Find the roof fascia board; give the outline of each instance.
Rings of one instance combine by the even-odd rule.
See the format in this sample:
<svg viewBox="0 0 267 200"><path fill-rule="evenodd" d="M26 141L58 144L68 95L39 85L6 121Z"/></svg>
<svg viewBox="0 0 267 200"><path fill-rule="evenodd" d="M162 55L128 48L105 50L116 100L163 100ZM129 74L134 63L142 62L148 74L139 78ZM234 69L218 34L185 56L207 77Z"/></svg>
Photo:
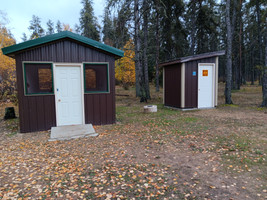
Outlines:
<svg viewBox="0 0 267 200"><path fill-rule="evenodd" d="M9 55L13 54L13 55L20 51L42 45L47 43L66 38L69 38L78 41L82 43L112 54L119 57L123 57L124 53L123 51L107 45L101 43L86 37L67 31L64 31L56 34L50 35L32 40L31 40L21 43L7 47L3 48L2 51L4 55Z"/></svg>

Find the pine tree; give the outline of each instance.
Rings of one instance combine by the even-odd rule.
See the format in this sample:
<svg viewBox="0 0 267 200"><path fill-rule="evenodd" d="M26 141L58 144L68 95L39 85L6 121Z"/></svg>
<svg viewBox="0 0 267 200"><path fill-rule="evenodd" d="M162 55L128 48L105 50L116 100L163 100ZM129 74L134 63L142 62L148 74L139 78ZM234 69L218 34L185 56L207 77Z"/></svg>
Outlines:
<svg viewBox="0 0 267 200"><path fill-rule="evenodd" d="M49 35L54 34L54 23L49 19L47 23L47 30L46 35Z"/></svg>
<svg viewBox="0 0 267 200"><path fill-rule="evenodd" d="M62 32L63 28L62 30L62 25L60 21L58 19L56 26L57 33Z"/></svg>
<svg viewBox="0 0 267 200"><path fill-rule="evenodd" d="M28 29L32 32L31 33L30 39L33 39L38 38L44 36L44 30L41 25L41 19L37 16L33 15L32 18L31 22L30 20L30 25Z"/></svg>
<svg viewBox="0 0 267 200"><path fill-rule="evenodd" d="M79 25L77 24L75 24L74 29L75 33L80 34L81 34L81 30Z"/></svg>
<svg viewBox="0 0 267 200"><path fill-rule="evenodd" d="M227 61L226 72L226 76L225 95L225 103L228 104L232 104L231 92L232 86L231 88L232 78L232 37L233 29L231 21L230 13L231 5L231 0L227 0L226 5L226 18L227 36Z"/></svg>
<svg viewBox="0 0 267 200"><path fill-rule="evenodd" d="M21 38L23 42L27 41L28 40L27 37L26 33L23 33Z"/></svg>
<svg viewBox="0 0 267 200"><path fill-rule="evenodd" d="M200 1L190 0L187 5L187 13L185 18L188 32L189 34L190 49L189 51L191 55L197 53L203 53L217 50L218 46L218 32L217 32L219 17L216 13L217 9L217 5L215 0L206 0Z"/></svg>
<svg viewBox="0 0 267 200"><path fill-rule="evenodd" d="M133 1L134 0L122 0L116 1L110 0L105 9L104 16L103 25L104 23L103 32L103 38L104 42L108 42L111 45L117 48L122 49L127 42L131 38L130 34L130 29L132 28L133 18L133 11L130 5ZM111 11L115 11L113 16L110 15Z"/></svg>
<svg viewBox="0 0 267 200"><path fill-rule="evenodd" d="M140 27L140 4L138 0L134 0L134 34L135 52L135 65L136 83L136 96L139 97L144 98L143 77L143 71L141 63L141 52L140 50L141 46Z"/></svg>
<svg viewBox="0 0 267 200"><path fill-rule="evenodd" d="M147 53L148 47L148 15L150 11L150 9L148 3L152 3L147 1L149 0L145 0L144 2L143 0L143 14L144 12L143 21L143 35L144 33L143 40L143 57L144 81L144 85L145 95L146 99L151 99L150 94L149 82L148 69L148 51Z"/></svg>
<svg viewBox="0 0 267 200"><path fill-rule="evenodd" d="M94 40L99 41L100 39L99 25L97 23L97 19L94 15L94 13L91 0L82 0L83 8L80 13L80 22L81 32L83 36L90 38Z"/></svg>
<svg viewBox="0 0 267 200"><path fill-rule="evenodd" d="M104 43L111 46L115 46L116 39L115 36L115 27L111 18L110 13L108 7L106 7L104 12L103 25L103 29L102 31L103 35L103 39ZM116 47L118 48L117 45Z"/></svg>
<svg viewBox="0 0 267 200"><path fill-rule="evenodd" d="M267 107L267 32L265 29L265 65L263 77L262 84L263 100L261 106L266 107Z"/></svg>

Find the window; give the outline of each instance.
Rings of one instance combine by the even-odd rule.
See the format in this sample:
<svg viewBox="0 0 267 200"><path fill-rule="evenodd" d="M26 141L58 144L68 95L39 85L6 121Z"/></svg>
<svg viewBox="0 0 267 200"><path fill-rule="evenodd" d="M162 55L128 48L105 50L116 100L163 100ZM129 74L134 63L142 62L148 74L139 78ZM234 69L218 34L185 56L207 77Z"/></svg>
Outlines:
<svg viewBox="0 0 267 200"><path fill-rule="evenodd" d="M50 63L24 63L24 73L25 89L25 93L26 95L39 94L54 94L53 89L53 81L52 64Z"/></svg>
<svg viewBox="0 0 267 200"><path fill-rule="evenodd" d="M85 63L84 66L84 79L85 93L105 93L109 92L109 85L108 64L98 63Z"/></svg>

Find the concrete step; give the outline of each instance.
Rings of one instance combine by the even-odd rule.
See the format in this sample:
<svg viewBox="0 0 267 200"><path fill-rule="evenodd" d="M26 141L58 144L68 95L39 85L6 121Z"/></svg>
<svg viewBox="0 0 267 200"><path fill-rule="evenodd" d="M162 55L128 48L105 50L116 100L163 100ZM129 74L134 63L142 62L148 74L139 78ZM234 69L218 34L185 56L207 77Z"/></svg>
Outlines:
<svg viewBox="0 0 267 200"><path fill-rule="evenodd" d="M92 124L86 124L84 125L70 125L66 126L52 127L51 130L50 138L48 141L67 140L69 140L83 137L98 136L93 127Z"/></svg>

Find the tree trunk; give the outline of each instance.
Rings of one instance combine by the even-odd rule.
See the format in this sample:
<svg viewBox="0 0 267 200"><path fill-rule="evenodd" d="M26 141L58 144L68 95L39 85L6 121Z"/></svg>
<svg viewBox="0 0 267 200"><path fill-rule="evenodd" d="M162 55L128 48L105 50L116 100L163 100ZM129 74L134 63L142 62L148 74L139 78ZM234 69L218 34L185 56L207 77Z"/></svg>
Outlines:
<svg viewBox="0 0 267 200"><path fill-rule="evenodd" d="M140 37L139 32L140 26L139 9L139 4L138 0L134 0L134 25L135 33L134 37L135 41L134 40L135 46L135 66L136 84L136 95L137 97L141 95L140 88L140 73L142 70L141 71L140 60Z"/></svg>
<svg viewBox="0 0 267 200"><path fill-rule="evenodd" d="M235 45L236 41L234 39L234 46L233 43L233 39L236 34L236 28L235 28L237 24L236 22L236 18L237 2L239 1L235 0L233 1L232 16L231 31L232 43L231 47L232 49L231 54L233 54L233 56L230 57L234 58L232 60L232 71L233 69L232 78L232 89L238 89L238 59L235 55L237 55L237 51L238 52L236 48L232 48L236 46ZM231 20L231 17L230 18Z"/></svg>
<svg viewBox="0 0 267 200"><path fill-rule="evenodd" d="M252 50L251 53L251 85L254 85L254 80L255 72L254 63L255 65L254 58L254 50Z"/></svg>
<svg viewBox="0 0 267 200"><path fill-rule="evenodd" d="M265 67L262 81L262 85L263 99L262 105L263 107L267 107L267 32L266 30L265 37Z"/></svg>
<svg viewBox="0 0 267 200"><path fill-rule="evenodd" d="M230 17L230 11L231 1L229 0L227 0L226 5L226 19L227 37L227 60L226 73L226 77L225 94L225 103L228 104L232 104L231 93L232 74L232 29Z"/></svg>
<svg viewBox="0 0 267 200"><path fill-rule="evenodd" d="M195 54L195 50L196 36L197 29L196 24L197 18L196 14L192 14L191 17L192 29L191 36L191 40L190 55L194 55ZM192 3L192 13L196 13L196 3Z"/></svg>
<svg viewBox="0 0 267 200"><path fill-rule="evenodd" d="M143 26L144 36L144 47L143 51L144 65L144 82L145 96L147 99L151 99L150 94L149 82L148 69L148 60L147 56L148 42L148 5L147 0L145 0L143 1L144 17L144 22Z"/></svg>
<svg viewBox="0 0 267 200"><path fill-rule="evenodd" d="M260 5L259 0L256 0L256 6L257 22L257 33L258 39L257 37L258 41L258 48L259 52L258 57L258 63L256 64L263 65L262 58L262 52L261 45L262 47L261 40L262 36L261 35L261 20Z"/></svg>
<svg viewBox="0 0 267 200"><path fill-rule="evenodd" d="M242 36L243 32L243 28L242 13L243 0L240 0L240 5L239 18L240 22L238 23L240 23L239 30L239 82L238 89L240 89L240 85L241 86L243 82L242 71L242 48L243 38Z"/></svg>
<svg viewBox="0 0 267 200"><path fill-rule="evenodd" d="M156 92L159 92L159 0L156 0L156 16L157 14L156 19Z"/></svg>

